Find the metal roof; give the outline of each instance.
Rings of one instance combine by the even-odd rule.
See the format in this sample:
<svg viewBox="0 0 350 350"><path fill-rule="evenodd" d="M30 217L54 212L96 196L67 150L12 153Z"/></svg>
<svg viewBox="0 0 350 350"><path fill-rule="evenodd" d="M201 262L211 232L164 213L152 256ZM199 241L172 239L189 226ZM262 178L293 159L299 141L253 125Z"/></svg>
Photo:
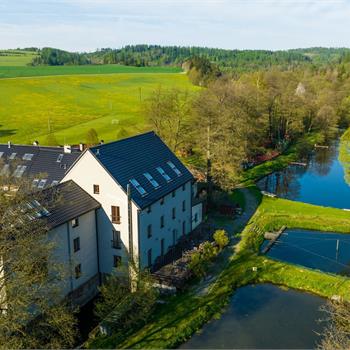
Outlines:
<svg viewBox="0 0 350 350"><path fill-rule="evenodd" d="M124 190L127 191L127 185L130 184L132 200L142 209L148 206L187 182L193 180L193 176L189 171L175 155L165 144L155 132L149 132L140 135L90 148L90 150L98 160ZM146 173L150 174L159 186L155 186L147 177ZM156 168L161 168L171 180L167 181L161 171ZM136 189L138 183L142 188ZM142 189L147 193L145 195Z"/></svg>
<svg viewBox="0 0 350 350"><path fill-rule="evenodd" d="M19 165L25 166L22 176L28 176L34 179L40 175L42 179L47 179L44 188L49 187L53 181L61 181L70 167L81 154L80 150L72 149L70 153L65 153L63 147L47 147L24 145L4 144L0 144L0 175L4 165L10 165L11 171L14 172Z"/></svg>
<svg viewBox="0 0 350 350"><path fill-rule="evenodd" d="M102 205L97 201L73 181L69 180L58 185L47 189L42 192L44 196L41 205L48 208L50 214L45 217L49 228L54 228L91 211L97 209Z"/></svg>

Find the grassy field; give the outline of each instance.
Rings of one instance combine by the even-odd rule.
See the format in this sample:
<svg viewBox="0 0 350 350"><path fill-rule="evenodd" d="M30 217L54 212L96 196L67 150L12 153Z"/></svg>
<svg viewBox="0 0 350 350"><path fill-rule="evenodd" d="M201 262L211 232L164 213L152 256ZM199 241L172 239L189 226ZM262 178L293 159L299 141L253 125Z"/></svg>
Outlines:
<svg viewBox="0 0 350 350"><path fill-rule="evenodd" d="M125 73L113 74L35 77L31 78L0 79L0 142L6 142L10 140L16 143L30 143L36 139L45 144L49 131L53 132L59 144L84 142L87 130L94 127L97 131L99 138L109 141L148 130L142 109L144 100L159 86L166 88L180 88L192 91L198 90L189 81L186 75L169 73L154 73L154 68L149 68L149 73L139 73L138 68L126 67L134 70L134 73ZM73 67L52 67L56 69L64 69Z"/></svg>
<svg viewBox="0 0 350 350"><path fill-rule="evenodd" d="M138 67L118 65L99 65L59 66L29 66L10 64L6 65L1 63L1 55L0 57L0 78L33 77L40 76L65 75L100 74L130 73L177 73L181 72L181 69L177 67Z"/></svg>
<svg viewBox="0 0 350 350"><path fill-rule="evenodd" d="M33 58L37 55L35 52L18 50L0 50L0 71L2 70L3 68L5 72L8 68L11 72L17 70L13 67L18 67L25 66L30 63L31 63ZM0 77L1 77L1 73L0 73Z"/></svg>
<svg viewBox="0 0 350 350"><path fill-rule="evenodd" d="M187 340L207 322L221 315L235 290L241 286L256 283L271 283L285 287L311 292L324 297L339 295L346 300L350 300L350 278L338 275L330 274L274 260L258 254L260 244L262 243L264 230L273 227L278 227L282 224L291 227L301 227L309 229L320 229L350 233L350 213L337 209L327 208L280 199L261 197L255 186L251 188L260 203L259 208L241 234L241 241L236 247L227 266L223 269L217 280L209 289L208 294L198 295L193 288L184 293L168 299L166 304L158 306L148 323L136 330L132 330L127 334L116 334L109 337L103 337L91 338L86 345L91 348L174 348Z"/></svg>

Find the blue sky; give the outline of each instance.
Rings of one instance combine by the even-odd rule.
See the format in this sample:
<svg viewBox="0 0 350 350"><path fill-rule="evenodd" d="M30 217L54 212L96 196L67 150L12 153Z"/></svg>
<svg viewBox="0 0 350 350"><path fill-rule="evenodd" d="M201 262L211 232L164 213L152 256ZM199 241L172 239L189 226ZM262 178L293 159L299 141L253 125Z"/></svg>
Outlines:
<svg viewBox="0 0 350 350"><path fill-rule="evenodd" d="M104 47L120 47L127 44L147 43L147 44L204 46L234 49L281 49L316 46L335 47L350 47L350 0L201 0L51 0L0 0L0 48L9 48L35 46L40 47L48 46L77 51L88 51Z"/></svg>

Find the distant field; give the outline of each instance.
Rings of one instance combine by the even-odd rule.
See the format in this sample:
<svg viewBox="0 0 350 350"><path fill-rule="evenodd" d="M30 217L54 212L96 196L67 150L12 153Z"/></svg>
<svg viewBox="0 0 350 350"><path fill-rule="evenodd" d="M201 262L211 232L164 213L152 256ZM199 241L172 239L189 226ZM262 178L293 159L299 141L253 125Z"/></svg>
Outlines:
<svg viewBox="0 0 350 350"><path fill-rule="evenodd" d="M159 85L165 88L176 87L193 91L197 89L188 80L187 75L179 74L136 73L138 68L126 67L135 72L131 74L125 73L105 75L91 75L57 76L9 79L0 79L0 142L30 143L37 139L44 145L46 141L49 129L53 130L56 138L61 143L77 143L85 140L87 130L94 127L97 131L99 138L108 141L138 133L149 129L142 112L144 98L148 97ZM78 67L58 67L76 69Z"/></svg>
<svg viewBox="0 0 350 350"><path fill-rule="evenodd" d="M177 67L137 67L117 65L91 65L69 66L24 66L26 65L18 66L1 64L1 58L5 59L7 56L0 56L0 78L32 77L39 76L64 75L99 74L129 73L176 73L181 72L181 69Z"/></svg>
<svg viewBox="0 0 350 350"><path fill-rule="evenodd" d="M35 52L28 51L14 50L0 50L0 66L1 68L5 67L11 70L15 70L15 66L20 66L22 70L27 64L32 62L32 59L36 56ZM1 77L1 72L0 75Z"/></svg>

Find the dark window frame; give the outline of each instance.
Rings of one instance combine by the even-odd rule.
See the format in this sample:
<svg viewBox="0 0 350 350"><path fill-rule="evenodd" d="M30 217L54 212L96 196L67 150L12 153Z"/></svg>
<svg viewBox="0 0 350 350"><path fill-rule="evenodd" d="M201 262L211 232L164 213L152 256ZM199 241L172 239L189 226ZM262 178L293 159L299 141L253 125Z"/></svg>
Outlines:
<svg viewBox="0 0 350 350"><path fill-rule="evenodd" d="M112 204L111 209L111 219L112 223L116 224L120 224L121 222L120 207L118 206L113 206Z"/></svg>
<svg viewBox="0 0 350 350"><path fill-rule="evenodd" d="M79 279L81 277L82 273L81 263L80 263L76 265L75 268L75 279Z"/></svg>
<svg viewBox="0 0 350 350"><path fill-rule="evenodd" d="M100 186L98 184L94 184L93 187L93 193L96 194L100 194Z"/></svg>
<svg viewBox="0 0 350 350"><path fill-rule="evenodd" d="M73 239L73 247L74 253L75 253L79 251L80 251L81 247L80 249L80 237L77 237Z"/></svg>
<svg viewBox="0 0 350 350"><path fill-rule="evenodd" d="M72 228L75 228L79 226L79 217L72 219L71 222Z"/></svg>

